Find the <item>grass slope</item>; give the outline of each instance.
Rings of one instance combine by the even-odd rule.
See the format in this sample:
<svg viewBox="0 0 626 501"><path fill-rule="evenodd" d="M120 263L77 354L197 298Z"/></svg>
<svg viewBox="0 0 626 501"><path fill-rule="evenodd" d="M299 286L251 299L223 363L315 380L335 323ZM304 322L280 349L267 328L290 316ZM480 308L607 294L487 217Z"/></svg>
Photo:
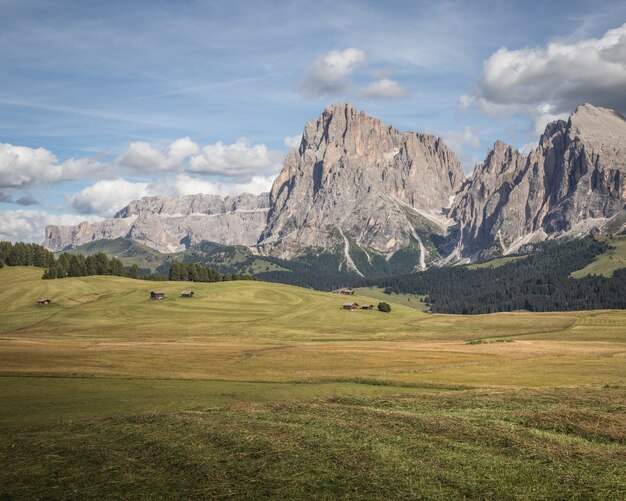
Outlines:
<svg viewBox="0 0 626 501"><path fill-rule="evenodd" d="M476 269L487 268L497 268L502 266L508 263L524 259L529 256L523 255L517 256L507 256L494 259L480 263L472 264L467 266L467 268L472 270Z"/></svg>
<svg viewBox="0 0 626 501"><path fill-rule="evenodd" d="M39 269L4 267L0 272L0 499L143 499L238 498L312 499L501 498L622 499L626 497L626 363L626 311L603 311L544 314L518 313L473 316L433 315L395 304L391 313L340 310L345 297L282 285L253 282L203 284L145 282L114 277L95 277L42 281ZM151 288L166 291L166 299L154 303L148 299ZM55 302L47 308L33 304L38 297L49 297ZM179 298L180 290L192 288L197 294L193 299ZM377 300L361 294L350 299L363 303Z"/></svg>
<svg viewBox="0 0 626 501"><path fill-rule="evenodd" d="M588 275L600 275L608 277L612 276L615 270L626 267L626 236L617 236L606 239L611 249L597 257L594 261L584 268L570 274L573 278L581 278Z"/></svg>

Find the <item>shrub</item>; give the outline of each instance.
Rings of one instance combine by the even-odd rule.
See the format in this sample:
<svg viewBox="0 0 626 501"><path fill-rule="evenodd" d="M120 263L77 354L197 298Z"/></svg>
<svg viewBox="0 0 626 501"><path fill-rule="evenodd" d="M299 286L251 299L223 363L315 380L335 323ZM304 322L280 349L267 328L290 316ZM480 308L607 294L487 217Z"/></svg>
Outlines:
<svg viewBox="0 0 626 501"><path fill-rule="evenodd" d="M378 305L378 310L382 312L389 313L391 310L391 306L386 302L380 302Z"/></svg>

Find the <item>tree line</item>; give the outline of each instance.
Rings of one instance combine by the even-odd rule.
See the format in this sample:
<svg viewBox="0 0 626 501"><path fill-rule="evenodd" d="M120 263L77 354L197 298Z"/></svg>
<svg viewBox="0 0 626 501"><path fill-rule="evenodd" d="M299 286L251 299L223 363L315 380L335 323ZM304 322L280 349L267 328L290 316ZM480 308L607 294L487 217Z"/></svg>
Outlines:
<svg viewBox="0 0 626 501"><path fill-rule="evenodd" d="M7 241L0 241L0 267L5 265L12 266L34 266L46 268L52 265L55 261L54 254L41 245L37 244L19 242L15 243Z"/></svg>
<svg viewBox="0 0 626 501"><path fill-rule="evenodd" d="M144 276L136 263L126 268L121 260L115 257L109 258L106 254L101 252L86 256L82 254L63 253L56 257L54 253L37 244L19 242L14 244L3 240L0 244L0 266L33 266L45 268L42 279L60 279L68 277L80 277L98 275L105 275L126 277L136 279L206 282L215 282L237 280L258 280L250 275L234 273L221 273L216 269L202 264L192 263L172 262L167 273L151 273Z"/></svg>

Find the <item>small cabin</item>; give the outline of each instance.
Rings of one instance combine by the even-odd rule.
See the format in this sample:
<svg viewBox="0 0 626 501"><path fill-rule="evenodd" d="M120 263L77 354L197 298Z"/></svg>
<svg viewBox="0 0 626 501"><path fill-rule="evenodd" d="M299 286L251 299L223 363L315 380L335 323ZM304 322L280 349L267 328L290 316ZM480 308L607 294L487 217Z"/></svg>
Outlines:
<svg viewBox="0 0 626 501"><path fill-rule="evenodd" d="M367 310L373 310L373 305L369 304L362 304L364 305L360 305L360 309Z"/></svg>
<svg viewBox="0 0 626 501"><path fill-rule="evenodd" d="M333 293L345 295L352 295L354 294L354 290L349 288L341 288L339 289L338 289L331 291Z"/></svg>
<svg viewBox="0 0 626 501"><path fill-rule="evenodd" d="M194 296L194 292L192 291L182 291L181 293L181 297L183 297L190 298Z"/></svg>
<svg viewBox="0 0 626 501"><path fill-rule="evenodd" d="M153 300L160 300L164 298L165 297L165 293L164 292L156 291L151 291L150 295L150 299Z"/></svg>
<svg viewBox="0 0 626 501"><path fill-rule="evenodd" d="M37 302L38 305L47 305L51 304L52 301L51 300L46 298L41 298L43 299L38 299Z"/></svg>
<svg viewBox="0 0 626 501"><path fill-rule="evenodd" d="M347 310L355 310L359 309L359 304L357 303L345 303L342 305L342 309Z"/></svg>

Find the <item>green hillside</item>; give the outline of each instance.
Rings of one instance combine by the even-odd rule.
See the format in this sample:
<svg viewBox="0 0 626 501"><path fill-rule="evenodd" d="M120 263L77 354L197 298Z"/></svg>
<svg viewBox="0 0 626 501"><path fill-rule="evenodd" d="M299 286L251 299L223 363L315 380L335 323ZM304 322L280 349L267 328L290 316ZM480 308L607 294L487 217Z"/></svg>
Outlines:
<svg viewBox="0 0 626 501"><path fill-rule="evenodd" d="M116 257L121 260L124 266L128 267L136 263L139 268L155 271L158 266L162 265L165 261L167 256L147 246L133 240L121 238L98 240L84 244L66 252L73 254L82 254L86 256L92 255L101 252L105 254L110 258Z"/></svg>
<svg viewBox="0 0 626 501"><path fill-rule="evenodd" d="M251 281L210 283L152 282L107 276L43 280L39 268L3 267L0 278L0 499L193 499L197 498L360 499L625 498L626 453L626 313L622 311L523 313L465 316L428 314L395 303L391 313L341 310L343 301L377 302L364 294L348 297L289 286ZM150 301L150 290L164 291L164 300ZM47 307L35 304L39 297L53 300ZM179 297L184 289L193 289L194 298Z"/></svg>
<svg viewBox="0 0 626 501"><path fill-rule="evenodd" d="M626 236L616 236L605 239L611 248L596 258L593 262L581 269L576 271L570 275L574 278L579 278L591 275L600 275L608 277L613 276L613 271L626 267Z"/></svg>

